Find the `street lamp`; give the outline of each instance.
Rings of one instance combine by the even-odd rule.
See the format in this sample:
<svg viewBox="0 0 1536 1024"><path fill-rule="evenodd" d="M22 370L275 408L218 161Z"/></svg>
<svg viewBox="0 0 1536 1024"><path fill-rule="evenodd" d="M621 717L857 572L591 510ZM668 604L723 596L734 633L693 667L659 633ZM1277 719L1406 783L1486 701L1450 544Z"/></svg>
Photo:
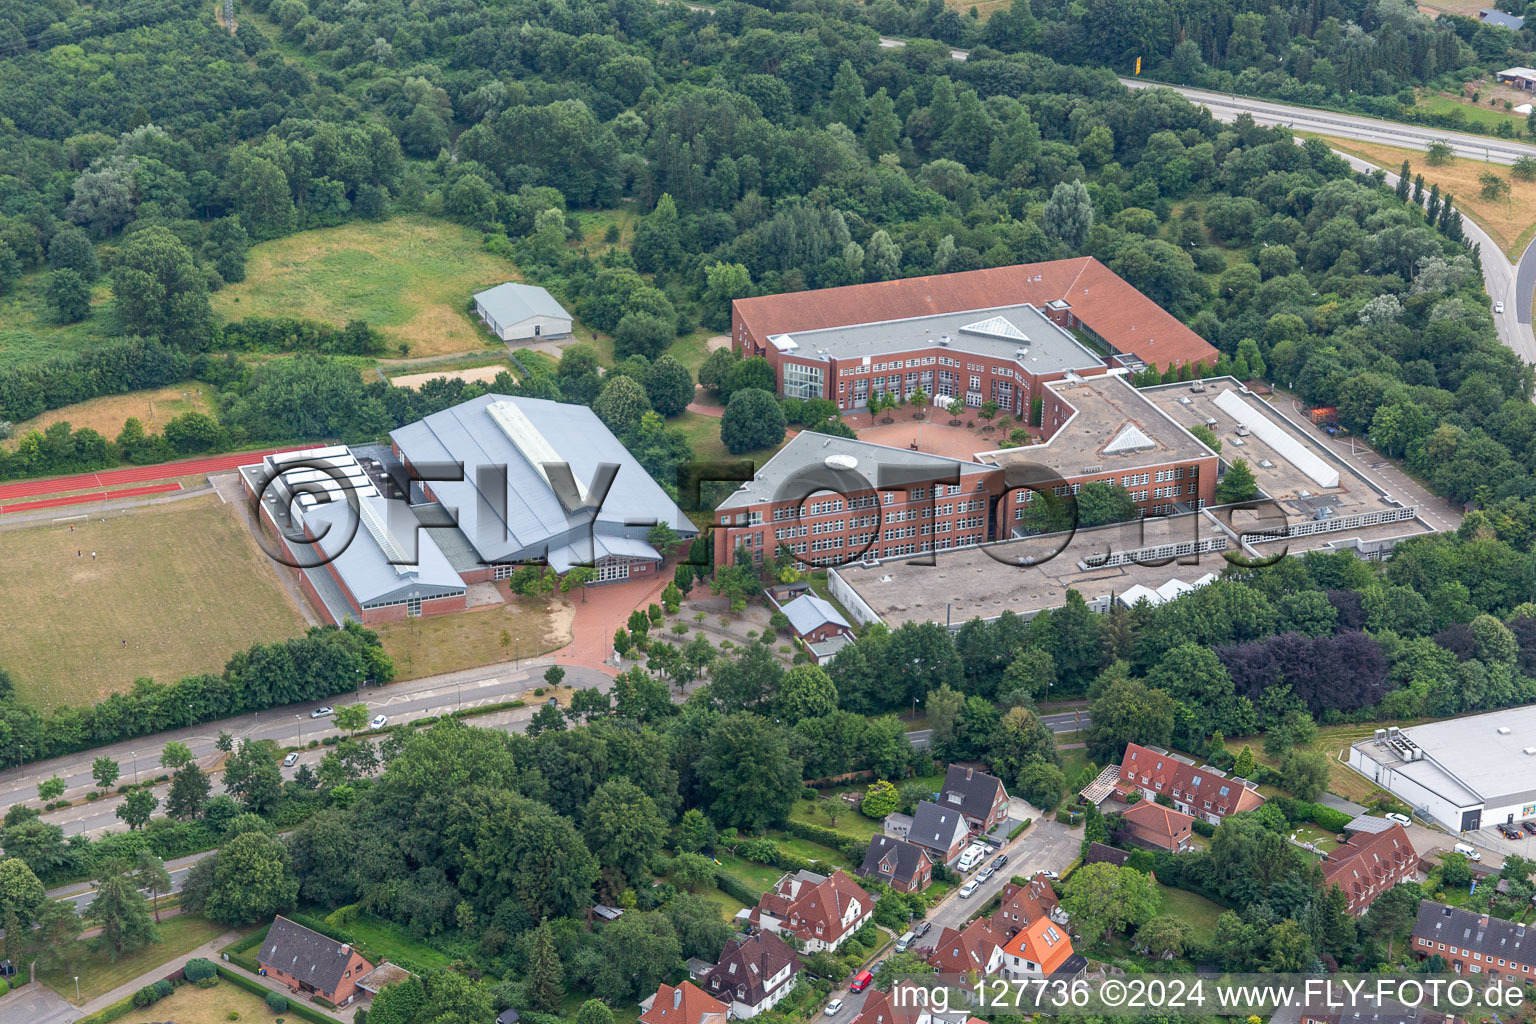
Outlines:
<svg viewBox="0 0 1536 1024"><path fill-rule="evenodd" d="M302 732L303 714L296 714L298 746L303 747Z"/></svg>
<svg viewBox="0 0 1536 1024"><path fill-rule="evenodd" d="M131 751L131 755L133 759L133 765L134 783L136 786L138 782L137 759L136 751Z"/></svg>
<svg viewBox="0 0 1536 1024"><path fill-rule="evenodd" d="M915 722L917 714L917 706L920 701L920 699L914 696L913 701L913 721Z"/></svg>
<svg viewBox="0 0 1536 1024"><path fill-rule="evenodd" d="M74 980L77 993L77 1004L80 1003L81 999L79 987L79 980L78 976L74 976Z"/></svg>
<svg viewBox="0 0 1536 1024"><path fill-rule="evenodd" d="M456 700L457 710L462 710L462 685L461 681L456 681Z"/></svg>

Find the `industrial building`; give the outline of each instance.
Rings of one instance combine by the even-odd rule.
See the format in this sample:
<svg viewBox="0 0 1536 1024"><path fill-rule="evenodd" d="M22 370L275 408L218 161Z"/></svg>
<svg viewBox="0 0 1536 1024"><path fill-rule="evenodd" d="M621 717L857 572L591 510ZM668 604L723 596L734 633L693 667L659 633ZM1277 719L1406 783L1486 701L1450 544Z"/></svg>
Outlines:
<svg viewBox="0 0 1536 1024"><path fill-rule="evenodd" d="M476 313L492 332L503 341L561 338L571 335L573 318L545 288L516 282L507 282L475 294L473 298Z"/></svg>
<svg viewBox="0 0 1536 1024"><path fill-rule="evenodd" d="M462 403L392 432L391 445L327 446L267 456L262 463L239 468L246 491L260 505L260 526L286 549L288 563L298 567L299 585L323 616L338 624L350 617L366 624L466 610L469 585L509 578L517 564L544 563L563 573L578 565L593 567L597 584L653 575L663 556L646 540L651 527L664 522L686 539L698 530L588 407L491 394Z"/></svg>
<svg viewBox="0 0 1536 1024"><path fill-rule="evenodd" d="M1053 261L734 300L731 343L745 357L762 356L774 367L781 395L832 399L843 409L861 409L872 395L894 393L908 398L919 390L934 398L960 398L971 408L992 401L1015 416L1026 416L1044 384L1071 374L1087 376L1113 369L1139 370L1149 364L1180 369L1214 365L1219 355L1209 343L1092 257Z"/></svg>
<svg viewBox="0 0 1536 1024"><path fill-rule="evenodd" d="M1360 773L1413 807L1416 814L1457 832L1469 832L1536 818L1536 704L1416 726L1377 729L1373 736L1351 746L1349 763Z"/></svg>

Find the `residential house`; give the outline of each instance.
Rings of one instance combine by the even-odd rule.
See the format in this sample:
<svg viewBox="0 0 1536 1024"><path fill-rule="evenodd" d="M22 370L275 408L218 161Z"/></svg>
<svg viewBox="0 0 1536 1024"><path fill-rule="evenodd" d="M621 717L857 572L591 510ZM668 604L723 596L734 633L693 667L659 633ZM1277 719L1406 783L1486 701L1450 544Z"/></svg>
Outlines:
<svg viewBox="0 0 1536 1024"><path fill-rule="evenodd" d="M742 925L764 931L785 932L800 940L805 953L835 950L872 916L875 899L839 868L828 877L804 870L783 875L770 891L763 893L757 906L738 913L737 920Z"/></svg>
<svg viewBox="0 0 1536 1024"><path fill-rule="evenodd" d="M933 1024L934 1019L928 1011L927 991L909 982L895 984L891 993L870 988L858 1015L853 1018L851 1024Z"/></svg>
<svg viewBox="0 0 1536 1024"><path fill-rule="evenodd" d="M948 767L938 802L948 807L958 808L965 817L972 832L986 832L1008 818L1009 798L1001 779L976 768L951 763Z"/></svg>
<svg viewBox="0 0 1536 1024"><path fill-rule="evenodd" d="M993 974L1003 965L1003 948L1008 938L995 930L989 919L979 918L958 930L952 927L943 928L925 961L937 969L939 974L965 977L974 976L988 976Z"/></svg>
<svg viewBox="0 0 1536 1024"><path fill-rule="evenodd" d="M1130 839L1135 842L1152 848L1176 852L1180 852L1191 846L1192 826L1195 819L1190 815L1159 804L1154 800L1143 799L1122 813L1121 818Z"/></svg>
<svg viewBox="0 0 1536 1024"><path fill-rule="evenodd" d="M707 994L728 1004L731 1016L736 1019L747 1019L772 1008L795 988L801 966L801 959L778 935L771 932L760 932L751 936L737 936L726 943L716 964L700 977L700 985Z"/></svg>
<svg viewBox="0 0 1536 1024"><path fill-rule="evenodd" d="M1169 795L1176 810L1218 824L1229 814L1256 809L1266 801L1253 784L1209 766L1197 766L1190 761L1157 747L1145 747L1133 743L1127 745L1121 764L1121 782L1117 788L1123 793L1140 791L1146 800L1154 800L1158 794Z"/></svg>
<svg viewBox="0 0 1536 1024"><path fill-rule="evenodd" d="M265 975L288 985L291 990L327 1000L339 1008L350 1005L362 992L357 982L374 969L374 965L350 946L277 915L259 949L257 960Z"/></svg>
<svg viewBox="0 0 1536 1024"><path fill-rule="evenodd" d="M572 317L545 288L516 282L508 282L474 294L473 299L476 313L499 339L506 341L567 337L572 333Z"/></svg>
<svg viewBox="0 0 1536 1024"><path fill-rule="evenodd" d="M932 863L921 846L893 837L881 834L873 837L868 845L863 863L856 872L861 878L877 878L899 892L921 892L932 883Z"/></svg>
<svg viewBox="0 0 1536 1024"><path fill-rule="evenodd" d="M655 994L641 1003L642 1011L638 1019L639 1024L725 1024L730 1014L727 1005L709 995L691 982L685 981L675 987L662 983Z"/></svg>
<svg viewBox="0 0 1536 1024"><path fill-rule="evenodd" d="M1395 885L1416 880L1418 868L1418 857L1402 825L1394 822L1383 831L1351 831L1348 841L1332 850L1321 864L1325 886L1338 885L1348 899L1350 912L1358 916L1363 914L1377 897Z"/></svg>
<svg viewBox="0 0 1536 1024"><path fill-rule="evenodd" d="M1480 9L1478 13L1478 20L1484 23L1509 29L1513 31L1520 31L1523 27L1523 17L1494 9Z"/></svg>
<svg viewBox="0 0 1536 1024"><path fill-rule="evenodd" d="M906 840L922 848L933 861L947 865L954 863L969 843L971 834L965 817L958 809L929 801L923 801L918 804Z"/></svg>
<svg viewBox="0 0 1536 1024"><path fill-rule="evenodd" d="M1086 959L1074 952L1071 941L1064 926L1059 926L1047 917L1032 922L1008 940L1002 951L1003 970L1013 979L1076 975L1086 969Z"/></svg>
<svg viewBox="0 0 1536 1024"><path fill-rule="evenodd" d="M1065 924L1067 917L1059 908L1058 898L1049 880L1043 875L1037 875L1022 887L1011 882L1005 885L1001 893L999 908L992 915L991 922L994 930L1006 940L1012 938L1032 922L1047 918L1058 924Z"/></svg>
<svg viewBox="0 0 1536 1024"><path fill-rule="evenodd" d="M1536 972L1536 929L1473 910L1456 908L1425 899L1420 903L1417 918L1411 934L1411 950L1420 960L1439 955L1456 973L1485 974L1492 980L1530 980Z"/></svg>
<svg viewBox="0 0 1536 1024"><path fill-rule="evenodd" d="M1083 862L1085 865L1099 863L1108 863L1118 867L1126 865L1130 858L1130 851L1110 846L1101 842L1091 841Z"/></svg>

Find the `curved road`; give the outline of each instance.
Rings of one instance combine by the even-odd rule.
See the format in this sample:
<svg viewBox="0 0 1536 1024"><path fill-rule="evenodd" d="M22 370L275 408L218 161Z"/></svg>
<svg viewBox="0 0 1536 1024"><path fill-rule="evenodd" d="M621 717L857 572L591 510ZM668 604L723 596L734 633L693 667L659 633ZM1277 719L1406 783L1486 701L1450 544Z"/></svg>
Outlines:
<svg viewBox="0 0 1536 1024"><path fill-rule="evenodd" d="M1536 145L1283 104L1271 101L1164 84L1133 78L1119 79L1128 88L1168 88L1207 108L1217 120L1232 121L1245 112L1261 125L1283 125L1295 130L1424 151L1433 140L1447 141L1458 156L1511 165L1519 156L1536 156ZM1479 244L1486 290L1492 300L1504 303L1504 312L1493 314L1499 340L1528 363L1536 363L1536 336L1532 330L1531 309L1536 296L1536 240L1526 249L1517 264L1512 264L1487 234L1469 218L1462 223L1466 236ZM1356 170L1375 170L1376 166L1341 152ZM1395 184L1397 179L1391 168L1386 170L1388 184Z"/></svg>

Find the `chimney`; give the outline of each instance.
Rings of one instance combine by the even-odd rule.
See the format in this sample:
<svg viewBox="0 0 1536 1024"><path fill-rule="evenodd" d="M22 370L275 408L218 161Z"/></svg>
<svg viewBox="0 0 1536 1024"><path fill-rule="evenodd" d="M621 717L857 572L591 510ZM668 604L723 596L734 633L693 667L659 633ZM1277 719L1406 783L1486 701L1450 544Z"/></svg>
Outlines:
<svg viewBox="0 0 1536 1024"><path fill-rule="evenodd" d="M674 989L673 996L673 1008L676 1009L680 1006L682 996L682 992L680 986Z"/></svg>
<svg viewBox="0 0 1536 1024"><path fill-rule="evenodd" d="M968 767L966 770L966 780L969 781L971 780L974 772L974 768Z"/></svg>

